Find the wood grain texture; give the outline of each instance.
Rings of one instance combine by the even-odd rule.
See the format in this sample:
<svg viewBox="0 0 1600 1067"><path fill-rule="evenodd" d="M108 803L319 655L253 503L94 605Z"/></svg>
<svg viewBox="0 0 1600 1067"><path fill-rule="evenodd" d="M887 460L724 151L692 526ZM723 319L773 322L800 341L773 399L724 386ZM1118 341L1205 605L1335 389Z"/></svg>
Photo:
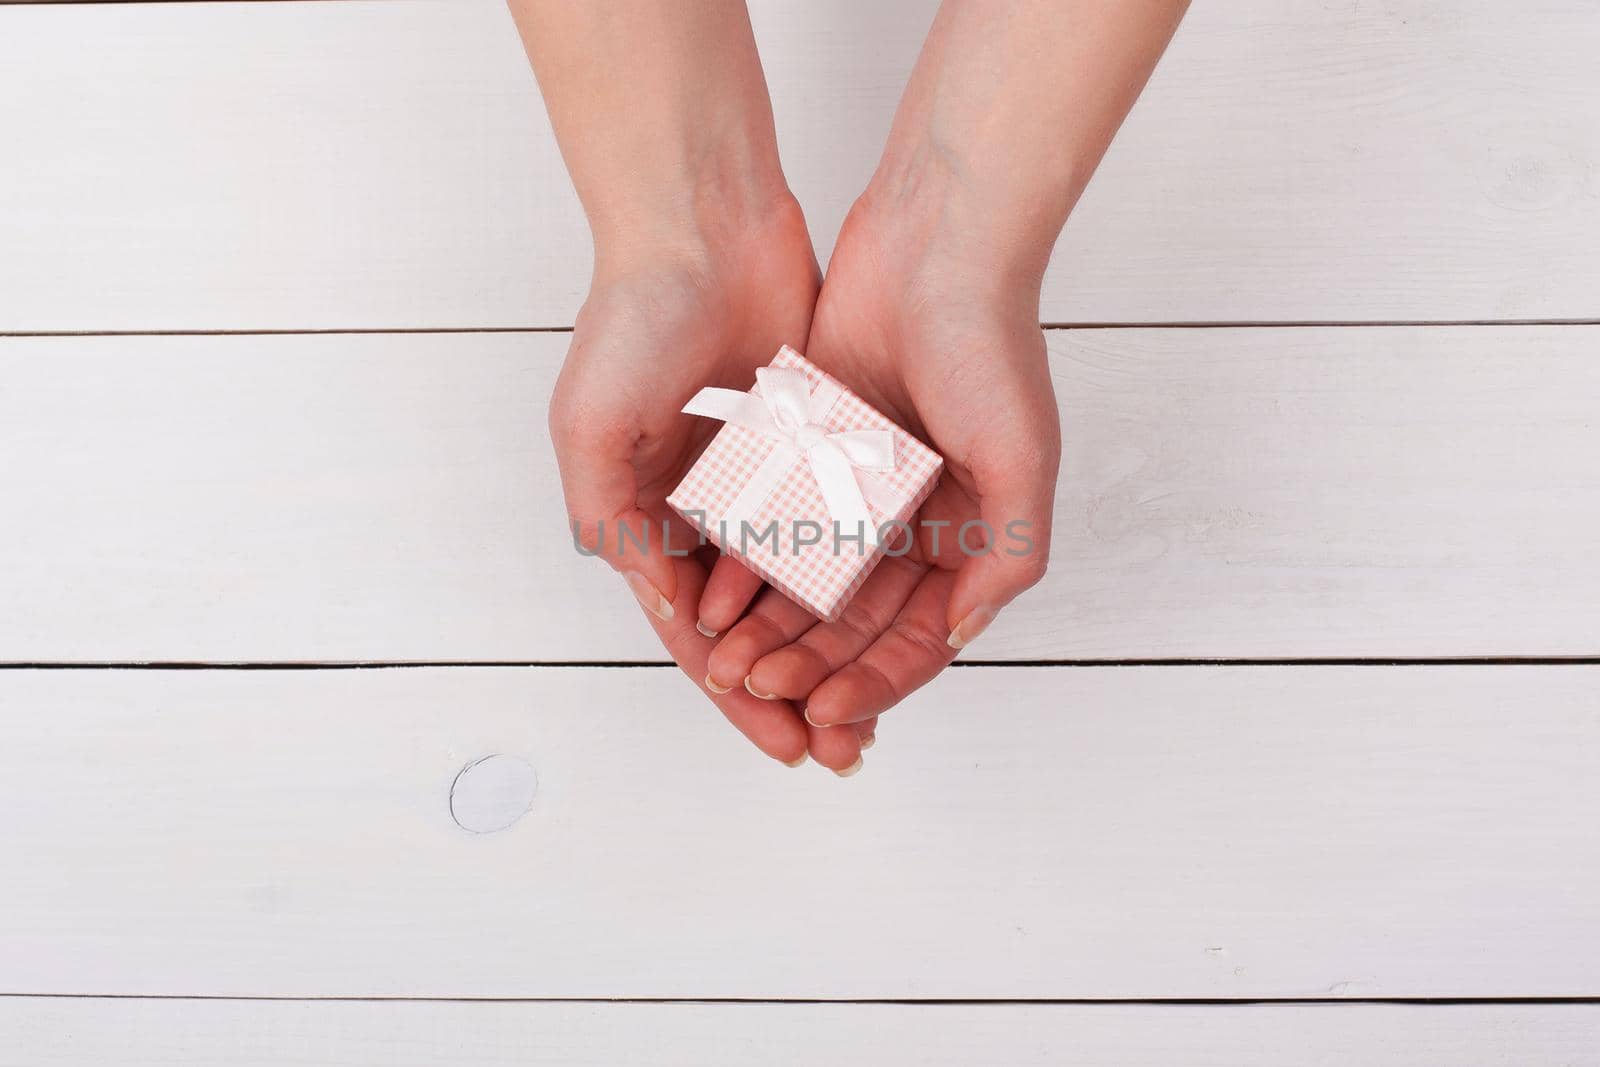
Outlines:
<svg viewBox="0 0 1600 1067"><path fill-rule="evenodd" d="M11 662L180 661L661 661L665 656L622 584L600 563L574 556L544 422L548 393L568 337L560 334L0 339L0 495L8 519L0 531L0 659ZM1600 601L1600 512L1597 327L1464 327L1052 331L1050 341L1066 445L1052 572L968 653L981 659L1592 656L1600 652L1592 605Z"/></svg>
<svg viewBox="0 0 1600 1067"><path fill-rule="evenodd" d="M20 6L0 7L0 331L569 326L588 279L588 238L506 10L499 0L362 3ZM1600 38L1600 7L1566 1L1255 2L1196 6L1061 240L1041 310L1049 322L1305 321L1600 317L1600 82L1591 73ZM752 5L787 168L825 258L843 214L874 165L935 0Z"/></svg>
<svg viewBox="0 0 1600 1067"><path fill-rule="evenodd" d="M1596 996L1600 991L1599 689L1595 667L959 668L885 719L864 773L844 782L814 767L790 770L757 754L717 717L692 683L668 668L409 668L301 671L11 671L0 673L0 775L11 801L1 825L0 992L310 996L892 998ZM495 752L527 759L541 783L529 815L502 833L468 834L451 819L447 791L462 766Z"/></svg>
<svg viewBox="0 0 1600 1067"><path fill-rule="evenodd" d="M385 1067L426 1067L463 1062L488 1067L652 1065L656 1067L729 1067L831 1064L847 1067L917 1064L944 1067L981 1063L1025 1067L1315 1067L1354 1062L1375 1067L1511 1067L1587 1063L1600 1041L1600 1007L1589 1005L1319 1005L1230 1007L1094 1005L875 1005L257 1002L120 1001L57 999L0 999L1 1067L97 1067L109 1063L171 1067L281 1067L286 1064L381 1064Z"/></svg>

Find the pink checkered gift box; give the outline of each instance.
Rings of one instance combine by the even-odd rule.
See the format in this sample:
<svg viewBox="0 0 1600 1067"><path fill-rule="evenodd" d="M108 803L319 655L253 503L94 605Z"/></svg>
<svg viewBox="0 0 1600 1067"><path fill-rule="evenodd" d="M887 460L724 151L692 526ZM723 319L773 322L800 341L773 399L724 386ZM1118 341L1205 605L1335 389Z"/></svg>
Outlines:
<svg viewBox="0 0 1600 1067"><path fill-rule="evenodd" d="M722 389L703 389L683 410L726 422L667 502L714 544L825 621L835 621L884 555L877 534L894 543L891 524L907 524L935 487L943 464L941 457L787 345L758 374L757 386L748 393Z"/></svg>

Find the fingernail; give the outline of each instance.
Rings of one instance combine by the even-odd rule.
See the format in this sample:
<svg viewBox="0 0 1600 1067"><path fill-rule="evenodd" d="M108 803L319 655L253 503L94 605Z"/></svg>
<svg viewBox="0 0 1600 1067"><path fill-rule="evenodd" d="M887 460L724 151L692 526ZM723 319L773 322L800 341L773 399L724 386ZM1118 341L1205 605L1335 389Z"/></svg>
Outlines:
<svg viewBox="0 0 1600 1067"><path fill-rule="evenodd" d="M821 729L821 728L825 728L823 724L818 723L812 719L809 714L809 709L805 708L803 711L803 717L810 726Z"/></svg>
<svg viewBox="0 0 1600 1067"><path fill-rule="evenodd" d="M712 630L707 627L701 622L697 620L696 625L697 631L707 638L714 638L718 636L719 631Z"/></svg>
<svg viewBox="0 0 1600 1067"><path fill-rule="evenodd" d="M670 621L674 616L674 609L670 601L644 576L638 572L628 571L623 575L632 592L643 607L663 621Z"/></svg>
<svg viewBox="0 0 1600 1067"><path fill-rule="evenodd" d="M752 695L764 700L774 700L778 698L775 694L765 694L758 691L753 687L751 680L751 676L747 675L744 681L744 686Z"/></svg>
<svg viewBox="0 0 1600 1067"><path fill-rule="evenodd" d="M947 643L951 648L959 650L965 647L983 633L996 616L994 610L986 606L978 606L962 619L948 637Z"/></svg>
<svg viewBox="0 0 1600 1067"><path fill-rule="evenodd" d="M875 735L869 735L860 741L860 747L863 751L871 749L875 743L876 740Z"/></svg>
<svg viewBox="0 0 1600 1067"><path fill-rule="evenodd" d="M704 680L704 686L711 692L717 694L724 694L731 691L731 687L726 687L718 685L708 674Z"/></svg>
<svg viewBox="0 0 1600 1067"><path fill-rule="evenodd" d="M843 778L847 778L856 774L862 769L864 762L862 758L858 757L854 763L845 769L833 771L837 776Z"/></svg>
<svg viewBox="0 0 1600 1067"><path fill-rule="evenodd" d="M805 765L808 761L808 753L803 753L793 761L785 761L786 766L792 768L797 768Z"/></svg>

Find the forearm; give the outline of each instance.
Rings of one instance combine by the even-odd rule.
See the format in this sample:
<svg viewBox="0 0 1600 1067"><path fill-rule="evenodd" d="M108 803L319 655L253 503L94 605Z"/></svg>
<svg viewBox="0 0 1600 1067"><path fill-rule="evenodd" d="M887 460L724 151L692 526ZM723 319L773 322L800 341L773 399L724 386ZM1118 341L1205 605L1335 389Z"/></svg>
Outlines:
<svg viewBox="0 0 1600 1067"><path fill-rule="evenodd" d="M623 254L623 250L716 239L767 212L788 194L779 163L767 91L743 0L651 0L620 5L556 0L510 0L564 157L594 233L598 258Z"/></svg>
<svg viewBox="0 0 1600 1067"><path fill-rule="evenodd" d="M869 189L869 198L893 210L915 213L919 208L961 213L957 221L973 235L972 256L1015 270L1021 277L1041 277L1054 241L1110 142L1143 87L1187 7L1187 0L1039 0L1001 4L987 0L944 0L897 113L888 145Z"/></svg>

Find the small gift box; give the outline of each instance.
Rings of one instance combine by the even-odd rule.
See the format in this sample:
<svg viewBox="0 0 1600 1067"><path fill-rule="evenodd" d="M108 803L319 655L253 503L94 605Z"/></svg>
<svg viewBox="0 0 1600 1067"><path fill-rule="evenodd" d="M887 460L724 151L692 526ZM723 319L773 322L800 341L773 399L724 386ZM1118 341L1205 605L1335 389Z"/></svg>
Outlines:
<svg viewBox="0 0 1600 1067"><path fill-rule="evenodd" d="M902 551L912 516L936 486L943 462L941 457L787 345L768 366L757 370L757 384L749 393L717 388L702 389L682 411L726 422L669 498L669 505L721 549L825 621L834 621L883 557L885 541Z"/></svg>

